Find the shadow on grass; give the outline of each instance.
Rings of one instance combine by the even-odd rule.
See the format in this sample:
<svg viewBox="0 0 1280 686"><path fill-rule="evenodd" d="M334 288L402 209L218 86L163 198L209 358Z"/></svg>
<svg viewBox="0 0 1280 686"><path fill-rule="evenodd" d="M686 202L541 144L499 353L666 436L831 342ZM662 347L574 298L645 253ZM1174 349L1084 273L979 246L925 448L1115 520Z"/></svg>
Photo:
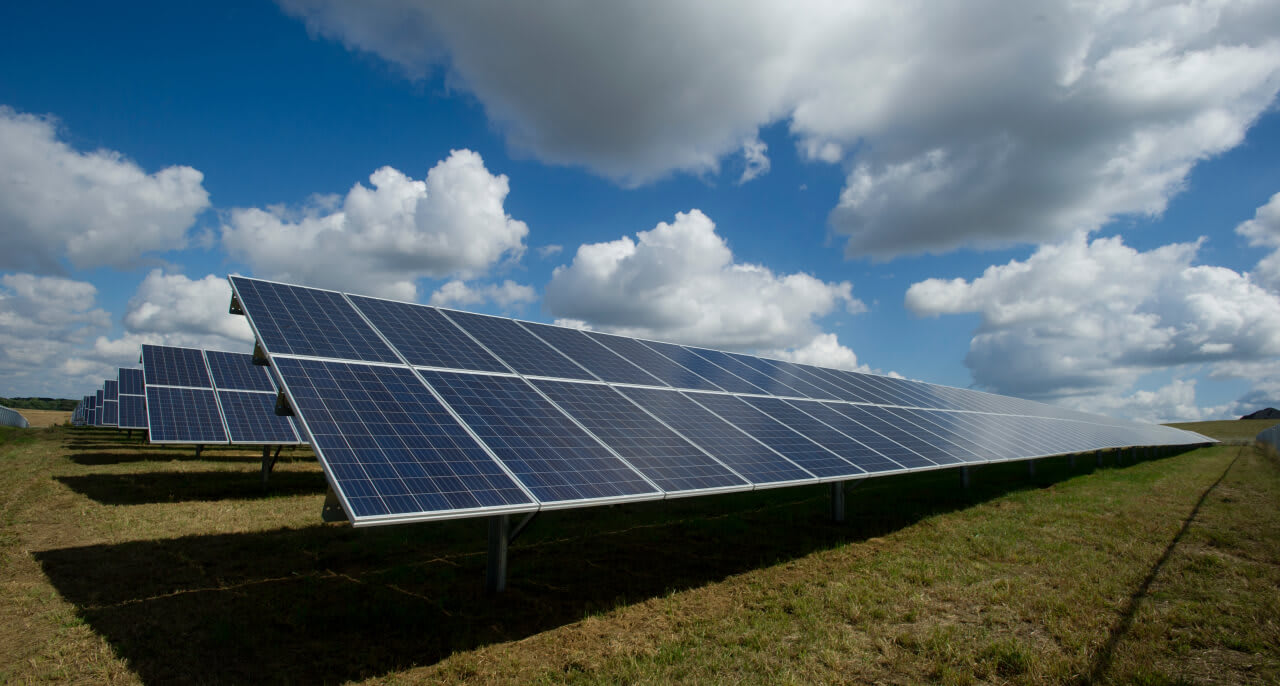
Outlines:
<svg viewBox="0 0 1280 686"><path fill-rule="evenodd" d="M872 479L849 491L844 525L829 521L827 486L800 488L544 513L511 548L508 592L498 596L484 595L486 521L478 519L367 529L325 526L244 534L212 535L49 550L34 554L48 577L84 618L147 683L336 682L369 677L437 662L455 652L531 636L601 612L900 529L926 517L1027 488L1045 487L1093 469L1092 459L1073 472L1065 459L1041 460L1033 479L1022 464L984 466L965 491L955 470ZM174 487L230 498L229 490L254 490L241 473L180 475ZM138 489L122 476L119 481L73 482L102 498L129 501L108 491Z"/></svg>
<svg viewBox="0 0 1280 686"><path fill-rule="evenodd" d="M75 491L106 505L130 505L155 503L244 499L257 499L282 495L325 494L327 486L322 472L273 471L265 490L257 472L237 471L201 471L197 472L155 472L131 474L96 474L53 477L58 481Z"/></svg>

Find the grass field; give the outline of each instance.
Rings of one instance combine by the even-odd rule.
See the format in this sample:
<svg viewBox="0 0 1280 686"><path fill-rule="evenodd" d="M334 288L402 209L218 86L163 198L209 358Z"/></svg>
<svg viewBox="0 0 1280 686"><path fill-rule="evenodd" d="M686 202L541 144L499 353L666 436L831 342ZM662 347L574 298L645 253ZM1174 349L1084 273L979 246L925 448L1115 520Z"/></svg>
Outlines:
<svg viewBox="0 0 1280 686"><path fill-rule="evenodd" d="M1278 683L1280 677L1280 462L1251 446L1218 446L1133 464L1083 457L1073 471L1065 458L1040 461L1034 477L1020 464L982 467L964 491L954 471L867 480L849 491L847 523L830 522L826 486L542 514L511 548L510 591L497 597L483 594L486 523L476 520L358 530L318 522L325 486L319 467L301 451L285 455L264 492L252 451L178 449L130 444L114 431L56 428L0 433L0 682L149 683L438 683L1141 683Z"/></svg>
<svg viewBox="0 0 1280 686"><path fill-rule="evenodd" d="M64 424L70 421L71 411L54 410L20 409L16 411L26 418L31 428L42 428Z"/></svg>

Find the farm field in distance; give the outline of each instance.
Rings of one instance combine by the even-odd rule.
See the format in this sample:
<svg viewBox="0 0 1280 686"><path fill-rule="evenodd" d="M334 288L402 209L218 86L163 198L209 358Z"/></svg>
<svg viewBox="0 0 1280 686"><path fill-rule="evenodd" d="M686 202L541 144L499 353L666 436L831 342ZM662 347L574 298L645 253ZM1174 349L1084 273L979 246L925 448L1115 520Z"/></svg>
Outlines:
<svg viewBox="0 0 1280 686"><path fill-rule="evenodd" d="M830 522L826 486L544 513L511 546L508 593L483 594L487 523L482 519L361 529L319 522L326 481L307 449L285 450L264 491L255 449L210 448L197 459L192 448L141 445L114 430L56 427L0 432L0 682L169 683L564 683L1131 683L1158 684L1277 683L1280 669L1280 458L1250 445L1222 445L1134 463L1106 453L1099 469L1093 455L1040 460L1032 477L1020 463L979 467L965 491L955 470L870 479L849 487L846 523ZM1235 421L1177 425L1223 438L1246 438L1274 421L1252 428Z"/></svg>

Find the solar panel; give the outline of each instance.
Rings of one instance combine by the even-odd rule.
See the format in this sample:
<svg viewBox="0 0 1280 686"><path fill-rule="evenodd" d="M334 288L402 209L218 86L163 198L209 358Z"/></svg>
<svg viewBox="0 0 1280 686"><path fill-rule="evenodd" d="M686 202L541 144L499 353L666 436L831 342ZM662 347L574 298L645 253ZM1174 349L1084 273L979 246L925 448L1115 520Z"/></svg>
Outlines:
<svg viewBox="0 0 1280 686"><path fill-rule="evenodd" d="M553 346L565 355L604 381L644 385L665 386L663 382L628 361L580 331L561 327L519 321L519 324Z"/></svg>
<svg viewBox="0 0 1280 686"><path fill-rule="evenodd" d="M624 337L587 331L584 334L668 385L677 388L704 390L723 390L717 386L689 369L656 352L638 340Z"/></svg>
<svg viewBox="0 0 1280 686"><path fill-rule="evenodd" d="M805 377L802 370L788 363L784 362L735 353L724 353L729 357L741 364L751 368L771 379L778 381L810 398L835 400L842 398L830 390L820 381Z"/></svg>
<svg viewBox="0 0 1280 686"><path fill-rule="evenodd" d="M204 351L212 375L213 385L217 390L233 390L275 392L276 388L270 377L268 367L261 365L254 365L252 354L215 351Z"/></svg>
<svg viewBox="0 0 1280 686"><path fill-rule="evenodd" d="M116 426L118 415L118 401L104 400L103 404L102 421L102 425L107 426Z"/></svg>
<svg viewBox="0 0 1280 686"><path fill-rule="evenodd" d="M104 400L110 401L114 401L118 400L118 381L114 379L109 379L104 381Z"/></svg>
<svg viewBox="0 0 1280 686"><path fill-rule="evenodd" d="M797 406L776 398L743 397L744 401L778 421L814 441L848 461L864 472L870 473L902 470L901 466L881 455L866 445L859 442L800 410Z"/></svg>
<svg viewBox="0 0 1280 686"><path fill-rule="evenodd" d="M145 395L120 394L118 416L118 427L124 429L148 429Z"/></svg>
<svg viewBox="0 0 1280 686"><path fill-rule="evenodd" d="M183 443L202 444L227 442L227 436L213 391L208 389L155 386L148 384L146 390L148 416L149 438L152 443Z"/></svg>
<svg viewBox="0 0 1280 686"><path fill-rule="evenodd" d="M736 427L713 414L681 392L631 387L618 387L618 390L686 438L756 485L780 485L802 481L816 481L816 477Z"/></svg>
<svg viewBox="0 0 1280 686"><path fill-rule="evenodd" d="M175 386L205 388L211 388L211 382L202 351L197 349L150 345L142 345L142 354L145 382L146 387L157 386Z"/></svg>
<svg viewBox="0 0 1280 686"><path fill-rule="evenodd" d="M930 468L937 466L932 460L855 420L833 408L842 404L814 401L788 400L789 404L864 445L907 470Z"/></svg>
<svg viewBox="0 0 1280 686"><path fill-rule="evenodd" d="M436 308L353 295L348 297L410 365L497 372L508 372L508 368L499 361L443 315Z"/></svg>
<svg viewBox="0 0 1280 686"><path fill-rule="evenodd" d="M400 362L395 354L347 300L339 293L251 279L235 276L230 279L237 298L245 310L254 313L251 322L262 344L271 354L288 354L337 359L395 363Z"/></svg>
<svg viewBox="0 0 1280 686"><path fill-rule="evenodd" d="M885 408L877 406L865 406L849 404L832 404L831 407L875 431L923 456L938 465L958 464L966 461L960 455L965 453L958 450L949 450L947 446L936 441L930 441L919 435L904 428L894 421L893 416L885 412Z"/></svg>
<svg viewBox="0 0 1280 686"><path fill-rule="evenodd" d="M517 511L537 509L534 503L490 454L480 445L408 368L276 357L273 361L297 414L311 438L311 445L355 524L407 518L426 519L484 509L488 511Z"/></svg>
<svg viewBox="0 0 1280 686"><path fill-rule="evenodd" d="M576 379L595 379L590 373L530 333L513 320L456 311L446 311L446 316L463 329L514 370L526 375Z"/></svg>
<svg viewBox="0 0 1280 686"><path fill-rule="evenodd" d="M549 402L524 380L516 377L425 371L421 374L459 416L544 506L585 501L610 501L661 497L662 493Z"/></svg>
<svg viewBox="0 0 1280 686"><path fill-rule="evenodd" d="M668 494L749 486L748 482L677 434L608 385L545 380L538 380L533 383L561 408Z"/></svg>
<svg viewBox="0 0 1280 686"><path fill-rule="evenodd" d="M139 369L125 368L120 368L118 372L119 392L121 394L138 395L140 396L145 394L144 388L145 386L143 370Z"/></svg>
<svg viewBox="0 0 1280 686"><path fill-rule="evenodd" d="M753 366L745 364L727 353L713 350L694 348L689 347L688 349L696 355L742 379L763 392L772 395L796 397L808 397L804 392L783 382L779 376L763 373Z"/></svg>
<svg viewBox="0 0 1280 686"><path fill-rule="evenodd" d="M745 402L745 398L709 393L690 394L689 397L811 473L821 478L842 477L865 474L860 468Z"/></svg>
<svg viewBox="0 0 1280 686"><path fill-rule="evenodd" d="M256 444L273 445L296 444L299 440L288 417L275 415L276 394L245 391L226 391L218 390L217 394L220 407L227 426L229 442L236 444Z"/></svg>

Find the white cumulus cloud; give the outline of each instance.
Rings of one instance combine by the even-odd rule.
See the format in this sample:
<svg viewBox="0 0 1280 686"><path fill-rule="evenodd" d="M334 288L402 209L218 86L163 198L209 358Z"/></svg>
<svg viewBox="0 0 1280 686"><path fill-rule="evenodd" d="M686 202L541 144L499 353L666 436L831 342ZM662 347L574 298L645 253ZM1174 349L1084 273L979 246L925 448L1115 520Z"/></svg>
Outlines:
<svg viewBox="0 0 1280 686"><path fill-rule="evenodd" d="M1143 373L1191 364L1270 360L1280 354L1280 298L1252 282L1248 276L1225 268L1192 264L1200 243L1171 244L1144 253L1124 245L1118 237L1091 240L1081 233L1062 243L1042 246L1027 260L992 266L976 279L928 280L911 285L906 295L906 307L919 316L972 312L982 317L965 360L978 384L999 393L1044 398L1124 394ZM1186 386L1163 391L1167 395L1186 392Z"/></svg>
<svg viewBox="0 0 1280 686"><path fill-rule="evenodd" d="M84 346L89 339L110 327L110 314L96 306L97 289L90 283L55 277L19 273L0 276L0 379L5 380L0 396L57 395L67 388L64 378L53 370L60 369L79 347ZM101 367L74 368L76 379L88 388L89 381Z"/></svg>
<svg viewBox="0 0 1280 686"><path fill-rule="evenodd" d="M789 361L823 367L863 372L871 372L871 368L864 364L860 364L854 351L839 343L837 335L830 333L821 333L805 344L794 348L764 352L766 356Z"/></svg>
<svg viewBox="0 0 1280 686"><path fill-rule="evenodd" d="M472 93L512 145L551 162L584 166L626 185L641 184L674 172L717 172L722 160L741 151L748 160L762 127L784 121L801 154L812 160L845 164L848 181L830 218L849 255L887 257L976 246L1053 241L1102 225L1116 216L1160 214L1197 162L1236 146L1280 90L1280 5L1273 2L1114 2L1062 0L1019 4L986 0L861 3L743 1L730 4L680 2L562 4L497 2L421 3L414 0L350 3L333 0L280 0L314 32L398 64L413 78L444 69L450 86Z"/></svg>
<svg viewBox="0 0 1280 686"><path fill-rule="evenodd" d="M1250 246L1273 249L1259 261L1252 273L1257 280L1273 290L1280 291L1280 193L1275 193L1266 204L1256 210L1254 218L1241 223L1236 229L1236 233L1246 238Z"/></svg>
<svg viewBox="0 0 1280 686"><path fill-rule="evenodd" d="M524 252L528 226L505 213L504 203L509 191L507 176L490 174L477 152L457 150L430 170L425 180L416 180L389 166L372 173L369 187L358 183L342 198L318 198L297 214L280 208L232 210L222 229L222 244L231 256L250 265L257 276L412 301L418 297L417 280L421 278L472 277L482 274L503 260L517 259Z"/></svg>
<svg viewBox="0 0 1280 686"><path fill-rule="evenodd" d="M608 242L580 245L571 264L557 267L545 291L544 304L560 320L576 320L599 329L635 336L739 350L788 348L809 343L820 332L814 320L842 308L853 313L865 310L864 304L853 296L850 282L825 282L805 273L779 275L764 266L735 262L731 251L710 218L696 208L654 228Z"/></svg>
<svg viewBox="0 0 1280 686"><path fill-rule="evenodd" d="M432 294L429 300L431 305L446 307L462 307L491 302L505 308L531 303L537 300L537 293L532 287L514 282L508 279L499 284L490 284L473 286L457 280L448 281Z"/></svg>
<svg viewBox="0 0 1280 686"><path fill-rule="evenodd" d="M80 269L108 266L124 269L136 266L144 255L185 247L188 231L198 214L210 206L201 171L185 166L170 166L150 174L117 152L106 150L80 153L59 138L55 119L20 113L0 105L0 236L5 248L0 254L0 269L53 273L64 271L63 260Z"/></svg>

